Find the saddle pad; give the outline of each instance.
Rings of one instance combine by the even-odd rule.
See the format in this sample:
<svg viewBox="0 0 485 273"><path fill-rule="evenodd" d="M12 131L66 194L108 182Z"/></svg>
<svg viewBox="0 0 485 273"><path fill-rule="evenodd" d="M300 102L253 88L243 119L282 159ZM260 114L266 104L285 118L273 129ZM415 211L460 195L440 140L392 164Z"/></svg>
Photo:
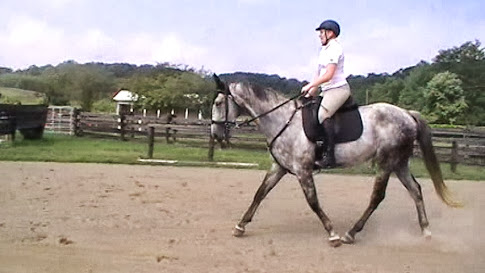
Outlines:
<svg viewBox="0 0 485 273"><path fill-rule="evenodd" d="M357 140L362 134L363 130L363 126L360 114L357 105L351 96L339 109L332 118L335 122L335 143L341 143L348 142ZM318 120L318 112L322 97L319 96L315 98L302 98L303 105L302 112L303 125L305 133L310 141L315 142L324 140L324 129Z"/></svg>

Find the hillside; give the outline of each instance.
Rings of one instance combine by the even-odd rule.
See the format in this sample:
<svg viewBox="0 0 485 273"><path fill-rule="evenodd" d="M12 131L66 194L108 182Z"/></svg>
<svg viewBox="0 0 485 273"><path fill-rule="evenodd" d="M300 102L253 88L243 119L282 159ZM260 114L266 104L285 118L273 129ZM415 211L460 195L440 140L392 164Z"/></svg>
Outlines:
<svg viewBox="0 0 485 273"><path fill-rule="evenodd" d="M283 78L277 75L270 75L257 73L241 72L235 72L237 73L220 74L220 78L228 82L247 81L258 85L262 87L270 87L283 93L293 95L300 92L301 88L308 82L301 82L295 79L291 79Z"/></svg>
<svg viewBox="0 0 485 273"><path fill-rule="evenodd" d="M0 87L0 103L5 104L19 104L26 105L43 104L47 102L47 99L45 94L38 92L26 90L21 89L13 88Z"/></svg>

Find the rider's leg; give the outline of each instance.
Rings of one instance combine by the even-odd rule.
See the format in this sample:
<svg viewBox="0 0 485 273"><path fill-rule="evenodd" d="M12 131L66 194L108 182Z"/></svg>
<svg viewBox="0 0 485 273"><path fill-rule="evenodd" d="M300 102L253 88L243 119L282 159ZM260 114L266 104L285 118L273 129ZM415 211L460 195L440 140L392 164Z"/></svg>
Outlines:
<svg viewBox="0 0 485 273"><path fill-rule="evenodd" d="M330 168L335 166L335 158L334 153L335 145L335 141L334 122L332 118L333 114L343 105L350 95L350 88L348 84L346 85L328 90L324 91L320 109L318 113L319 122L323 124L325 131L325 137L324 137L326 149L325 150L325 155L322 159L315 162L315 165L321 168Z"/></svg>
<svg viewBox="0 0 485 273"><path fill-rule="evenodd" d="M334 126L334 122L332 118L328 118L324 120L323 124L325 131L325 140L326 144L325 149L325 155L321 160L315 161L315 165L319 167L320 168L330 168L335 167L336 164L334 151L335 145Z"/></svg>
<svg viewBox="0 0 485 273"><path fill-rule="evenodd" d="M318 114L319 123L323 123L324 120L333 116L336 111L342 106L349 97L351 93L349 85L347 84L342 86L323 91L323 97Z"/></svg>

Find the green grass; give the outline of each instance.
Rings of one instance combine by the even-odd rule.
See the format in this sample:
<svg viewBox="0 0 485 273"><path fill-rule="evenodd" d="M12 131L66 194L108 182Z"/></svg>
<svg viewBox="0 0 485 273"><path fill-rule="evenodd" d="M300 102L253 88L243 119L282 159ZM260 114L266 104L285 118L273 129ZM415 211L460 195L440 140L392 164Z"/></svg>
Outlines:
<svg viewBox="0 0 485 273"><path fill-rule="evenodd" d="M113 139L103 139L45 134L42 140L23 140L19 133L16 142L6 142L0 143L0 161L37 161L70 162L108 163L129 164L140 164L136 159L146 157L147 151L147 145L144 140L121 141ZM181 140L176 143L168 144L162 139L157 139L154 151L154 159L160 159L199 162L207 162L208 150L208 143L200 141L189 141ZM263 149L249 149L246 144L244 149L233 148L224 150L216 149L214 156L214 161L223 162L234 162L255 163L259 164L259 169L268 169L271 164L269 153ZM448 164L441 164L444 179L463 180L485 180L485 167L458 165L457 173L452 173ZM324 172L331 173L363 175L374 175L375 171L369 163L349 169L337 169ZM421 159L413 159L411 163L412 172L417 177L429 177Z"/></svg>
<svg viewBox="0 0 485 273"><path fill-rule="evenodd" d="M68 162L86 162L117 163L132 164L136 162L137 155L143 154L145 146L140 143L126 143L129 145L119 145L124 143L118 143L112 140L103 140L65 136L57 136L45 134L43 139L39 140L22 140L20 134L17 134L17 140L13 143L5 143L0 146L0 160L19 161L45 161Z"/></svg>
<svg viewBox="0 0 485 273"><path fill-rule="evenodd" d="M23 105L30 105L43 104L46 102L46 98L45 94L33 91L19 89L13 88L0 87L0 92L1 96L0 99L0 103L13 104L21 103Z"/></svg>
<svg viewBox="0 0 485 273"><path fill-rule="evenodd" d="M147 153L147 144L142 140L121 141L113 139L101 139L85 137L78 137L48 134L44 134L44 138L40 140L25 140L21 139L21 135L17 133L17 138L15 142L3 142L0 146L0 160L7 161L44 161L67 162L95 162L104 163L137 164L137 159L141 157L146 157ZM154 152L154 158L161 159L187 161L207 161L208 153L207 143L203 143L195 141L180 141L174 144L166 144L164 140L156 140ZM222 150L224 151L217 150L214 157L214 161L257 163L265 168L270 167L270 162L268 154L264 150L255 151L236 149Z"/></svg>

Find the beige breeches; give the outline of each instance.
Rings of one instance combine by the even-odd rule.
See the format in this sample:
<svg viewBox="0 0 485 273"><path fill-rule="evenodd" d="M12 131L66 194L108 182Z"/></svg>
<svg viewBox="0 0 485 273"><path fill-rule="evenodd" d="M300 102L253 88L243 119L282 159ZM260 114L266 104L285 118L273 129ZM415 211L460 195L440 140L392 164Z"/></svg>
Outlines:
<svg viewBox="0 0 485 273"><path fill-rule="evenodd" d="M351 93L349 84L345 84L345 85L335 88L327 90L322 93L323 98L321 104L318 114L319 122L322 123L326 119L330 117L337 111L340 106L342 106L349 97Z"/></svg>

